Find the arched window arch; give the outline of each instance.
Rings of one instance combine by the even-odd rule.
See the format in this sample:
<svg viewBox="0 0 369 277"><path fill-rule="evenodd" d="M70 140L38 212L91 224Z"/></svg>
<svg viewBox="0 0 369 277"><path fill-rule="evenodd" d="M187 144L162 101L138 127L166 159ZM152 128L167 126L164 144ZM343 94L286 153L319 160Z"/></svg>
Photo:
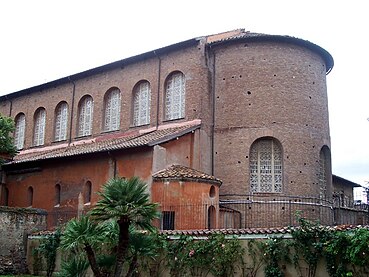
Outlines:
<svg viewBox="0 0 369 277"><path fill-rule="evenodd" d="M24 148L25 132L25 115L22 113L21 113L16 116L15 121L14 141L14 144L18 150L20 150Z"/></svg>
<svg viewBox="0 0 369 277"><path fill-rule="evenodd" d="M55 187L55 206L59 206L61 202L61 188L60 184L56 184Z"/></svg>
<svg viewBox="0 0 369 277"><path fill-rule="evenodd" d="M57 106L55 110L55 129L54 140L57 141L62 141L66 139L67 137L68 114L68 105L66 102L62 102L57 105Z"/></svg>
<svg viewBox="0 0 369 277"><path fill-rule="evenodd" d="M35 113L34 116L34 134L33 145L35 146L39 146L44 144L45 130L46 116L46 112L44 108L38 108Z"/></svg>
<svg viewBox="0 0 369 277"><path fill-rule="evenodd" d="M87 95L80 100L78 107L78 135L79 137L91 135L92 131L93 106L93 100L91 96Z"/></svg>
<svg viewBox="0 0 369 277"><path fill-rule="evenodd" d="M319 181L318 179L319 187L319 194L320 198L324 199L327 198L329 185L331 184L330 177L331 179L331 159L330 150L327 146L323 146L320 151L319 156Z"/></svg>
<svg viewBox="0 0 369 277"><path fill-rule="evenodd" d="M84 203L86 203L84 204L91 203L92 189L92 183L89 181L87 181L84 186Z"/></svg>
<svg viewBox="0 0 369 277"><path fill-rule="evenodd" d="M34 194L33 187L31 186L29 186L27 192L27 206L32 206L33 204L33 200Z"/></svg>
<svg viewBox="0 0 369 277"><path fill-rule="evenodd" d="M182 118L185 116L185 75L181 72L174 72L168 77L165 83L165 117L164 115L165 120L170 120Z"/></svg>
<svg viewBox="0 0 369 277"><path fill-rule="evenodd" d="M133 96L133 124L134 126L138 126L145 125L150 123L150 112L151 96L151 92L150 85L148 81L141 81L134 87Z"/></svg>
<svg viewBox="0 0 369 277"><path fill-rule="evenodd" d="M282 163L282 148L279 142L272 138L261 138L254 142L251 147L250 152L250 178L251 192L282 192L282 176L283 172Z"/></svg>
<svg viewBox="0 0 369 277"><path fill-rule="evenodd" d="M121 94L119 89L117 88L113 88L106 93L104 100L104 124L103 129L104 131L108 131L119 130L120 124L120 118L121 98Z"/></svg>

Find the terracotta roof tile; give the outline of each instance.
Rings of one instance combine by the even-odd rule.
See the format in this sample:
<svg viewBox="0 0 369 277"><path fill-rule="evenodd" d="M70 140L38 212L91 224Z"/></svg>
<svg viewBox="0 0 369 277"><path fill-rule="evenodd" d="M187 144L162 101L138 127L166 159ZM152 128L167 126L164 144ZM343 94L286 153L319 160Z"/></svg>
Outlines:
<svg viewBox="0 0 369 277"><path fill-rule="evenodd" d="M189 133L199 128L200 128L201 122L197 121L184 125L180 125L166 128L162 128L145 133L135 132L134 133L130 132L126 134L122 133L115 136L107 135L108 138L104 139L104 136L98 138L75 142L70 145L65 144L61 146L51 147L37 148L24 151L15 156L13 160L6 164L13 164L59 158L102 152L145 146L153 146L176 138Z"/></svg>
<svg viewBox="0 0 369 277"><path fill-rule="evenodd" d="M153 175L153 179L156 180L165 180L167 179L172 180L176 180L187 181L185 180L194 181L198 181L214 183L220 185L221 185L222 181L211 175L209 175L200 171L181 165L173 165L168 168L160 171L154 174Z"/></svg>
<svg viewBox="0 0 369 277"><path fill-rule="evenodd" d="M196 236L201 235L219 234L219 233L227 235L267 235L265 236L274 235L286 235L291 233L295 229L300 227L280 227L278 228L257 228L235 229L228 229L194 230L167 230L161 231L161 233L169 236L190 235ZM329 230L336 231L334 230L343 231L352 231L356 229L363 228L369 229L369 226L353 225L342 225L338 226L321 226Z"/></svg>

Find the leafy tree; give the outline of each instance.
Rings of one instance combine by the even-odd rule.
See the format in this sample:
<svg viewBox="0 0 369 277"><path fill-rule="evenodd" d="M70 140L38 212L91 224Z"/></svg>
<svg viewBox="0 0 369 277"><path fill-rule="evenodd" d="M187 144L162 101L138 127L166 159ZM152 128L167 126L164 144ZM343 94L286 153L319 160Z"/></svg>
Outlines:
<svg viewBox="0 0 369 277"><path fill-rule="evenodd" d="M16 147L15 147L13 142L13 138L11 134L14 130L15 129L14 122L11 118L4 116L0 113L0 154L1 154L0 159L0 166L4 161L4 160L1 156L5 156L4 155L12 157L17 153Z"/></svg>
<svg viewBox="0 0 369 277"><path fill-rule="evenodd" d="M90 213L93 219L100 222L112 220L116 220L118 224L119 228L118 242L116 250L116 261L113 276L116 277L120 277L122 273L125 259L127 256L129 244L129 228L131 225L148 230L153 231L152 220L159 217L159 213L157 211L157 204L153 203L150 203L149 196L146 190L146 184L137 177L133 177L129 179L119 178L110 179L104 186L101 193L99 193L101 198L97 203Z"/></svg>

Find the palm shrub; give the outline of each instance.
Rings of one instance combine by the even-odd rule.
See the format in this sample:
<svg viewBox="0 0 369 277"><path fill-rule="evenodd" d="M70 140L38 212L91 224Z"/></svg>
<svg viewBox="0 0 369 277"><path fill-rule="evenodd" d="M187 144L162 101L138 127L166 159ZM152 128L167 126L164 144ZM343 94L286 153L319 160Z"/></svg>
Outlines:
<svg viewBox="0 0 369 277"><path fill-rule="evenodd" d="M100 225L90 220L89 216L83 216L79 219L73 219L68 222L63 233L60 245L62 249L71 251L77 253L85 252L89 263L93 272L96 277L104 277L97 263L96 256L94 248L98 247L105 241L105 237L102 235L106 233L105 229L105 225Z"/></svg>
<svg viewBox="0 0 369 277"><path fill-rule="evenodd" d="M103 186L102 191L99 195L101 197L94 208L90 212L90 216L97 222L103 222L113 220L117 222L119 228L118 241L115 253L116 255L116 260L113 275L115 277L120 277L122 273L124 264L128 251L130 234L129 236L129 229L131 225L145 230L154 231L152 220L159 217L159 214L157 210L157 204L153 203L150 203L149 195L147 192L146 184L137 177L133 177L129 179L121 178L115 178L110 180Z"/></svg>

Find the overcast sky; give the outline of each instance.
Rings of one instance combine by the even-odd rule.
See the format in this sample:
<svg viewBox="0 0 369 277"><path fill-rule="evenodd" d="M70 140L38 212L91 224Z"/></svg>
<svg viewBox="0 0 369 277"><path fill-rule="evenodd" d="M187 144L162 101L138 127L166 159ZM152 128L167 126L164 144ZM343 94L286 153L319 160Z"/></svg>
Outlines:
<svg viewBox="0 0 369 277"><path fill-rule="evenodd" d="M254 32L282 35L290 35L311 41L326 49L333 56L335 63L333 70L327 77L331 132L333 173L362 185L369 181L369 99L367 80L369 74L364 70L369 63L367 37L369 22L366 5L366 1L308 0L310 1L284 0L203 1L199 0L171 1L108 1L81 1L75 0L51 1L37 1L0 0L0 96L9 93L57 79L138 54L195 37L241 28Z"/></svg>

